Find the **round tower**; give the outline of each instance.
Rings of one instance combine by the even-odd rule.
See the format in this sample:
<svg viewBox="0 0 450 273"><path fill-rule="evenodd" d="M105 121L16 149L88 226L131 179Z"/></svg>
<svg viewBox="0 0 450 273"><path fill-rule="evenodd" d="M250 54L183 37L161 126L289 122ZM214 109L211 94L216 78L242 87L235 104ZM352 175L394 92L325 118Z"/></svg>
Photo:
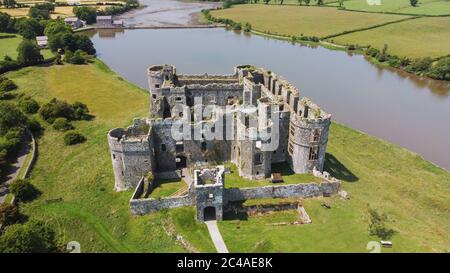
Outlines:
<svg viewBox="0 0 450 273"><path fill-rule="evenodd" d="M153 65L155 66L150 66L148 69L148 77L149 89L151 93L152 93L163 86L164 81L173 81L173 78L176 72L176 70L174 66L168 65Z"/></svg>
<svg viewBox="0 0 450 273"><path fill-rule="evenodd" d="M124 180L124 175L123 150L122 141L121 143L122 138L125 134L125 130L121 128L117 128L112 130L108 134L108 142L110 149L113 168L115 179L115 189L118 191L126 190L127 187Z"/></svg>
<svg viewBox="0 0 450 273"><path fill-rule="evenodd" d="M315 168L318 170L322 171L324 166L329 127L331 123L331 115L323 111L318 107L307 99L306 98L299 102L296 113L291 114L289 129L288 153L289 162L293 171L296 173L304 173L311 172Z"/></svg>

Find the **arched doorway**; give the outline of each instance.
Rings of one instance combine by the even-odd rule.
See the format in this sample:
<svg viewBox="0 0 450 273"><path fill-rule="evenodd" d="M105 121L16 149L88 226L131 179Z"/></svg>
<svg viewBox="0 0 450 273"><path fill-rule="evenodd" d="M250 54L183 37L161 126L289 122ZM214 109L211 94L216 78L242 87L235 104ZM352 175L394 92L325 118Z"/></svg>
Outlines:
<svg viewBox="0 0 450 273"><path fill-rule="evenodd" d="M215 207L209 206L204 208L204 221L216 220L216 211Z"/></svg>

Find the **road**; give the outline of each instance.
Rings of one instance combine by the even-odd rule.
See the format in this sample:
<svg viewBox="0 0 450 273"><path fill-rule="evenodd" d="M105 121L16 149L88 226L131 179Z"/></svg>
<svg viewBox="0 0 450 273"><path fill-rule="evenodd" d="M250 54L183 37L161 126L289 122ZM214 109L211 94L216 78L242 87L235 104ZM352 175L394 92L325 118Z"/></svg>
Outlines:
<svg viewBox="0 0 450 273"><path fill-rule="evenodd" d="M6 178L6 181L1 184L0 187L0 204L2 204L7 196L8 192L7 186L18 177L19 174L21 169L25 162L28 152L29 154L30 148L30 142L28 137L26 140L26 144L22 146L21 150L19 151L18 156L16 160L12 165L11 163L11 168L10 168Z"/></svg>

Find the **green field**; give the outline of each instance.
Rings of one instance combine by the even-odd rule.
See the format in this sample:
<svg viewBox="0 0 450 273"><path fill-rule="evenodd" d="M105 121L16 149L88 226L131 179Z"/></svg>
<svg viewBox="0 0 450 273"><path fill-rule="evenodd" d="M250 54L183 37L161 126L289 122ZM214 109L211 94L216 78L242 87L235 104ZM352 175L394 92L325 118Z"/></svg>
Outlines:
<svg viewBox="0 0 450 273"><path fill-rule="evenodd" d="M311 7L300 6L249 5L239 5L228 9L220 10L210 12L214 17L231 19L234 21L244 23L249 22L254 30L262 32L270 32L271 34L300 36L301 35L322 37L340 33L344 31L353 30L407 18L407 16L353 12L344 11L333 8L310 6Z"/></svg>
<svg viewBox="0 0 450 273"><path fill-rule="evenodd" d="M408 14L423 15L450 15L450 0L420 0L418 5L416 7L412 7L409 0L379 0L380 5L369 5L368 2L372 3L376 3L376 0L348 0L344 2L344 7L347 9L375 12L391 12Z"/></svg>
<svg viewBox="0 0 450 273"><path fill-rule="evenodd" d="M353 33L331 38L335 43L366 45L371 45L379 49L383 48L384 44L388 44L388 53L403 56L414 57L412 58L429 56L430 57L438 57L450 54L450 17L426 17L388 25L369 30Z"/></svg>
<svg viewBox="0 0 450 273"><path fill-rule="evenodd" d="M56 228L62 246L70 241L79 241L83 252L165 252L186 251L176 240L175 234L167 235L166 231L173 229L176 234L180 234L199 251L214 251L204 225L193 220L194 208L186 208L160 212L144 216L131 216L128 203L132 191L116 193L113 188L114 180L106 135L111 128L129 125L133 117L142 117L148 114L148 93L124 81L100 62L78 66L70 65L43 67L30 67L6 74L19 85L18 91L32 96L42 104L55 97L72 102L78 100L87 104L95 118L91 121L78 121L73 124L88 138L86 143L69 147L63 145L62 132L57 132L43 122L46 130L38 142L39 157L31 174L31 181L43 193L36 201L21 206L22 212L31 218L44 220ZM229 220L221 222L219 227L230 251L276 251L280 252L303 251L365 251L366 241L374 239L367 234L367 203L378 210L387 213L392 221L389 225L399 232L391 239L394 243L393 251L450 251L450 198L450 173L431 164L412 152L337 124L333 124L330 130L326 168L332 175L344 181L343 188L350 193L351 199L346 201L335 198L305 200L304 205L313 221L312 225L292 226L274 226L269 223L292 220L295 215L291 212L279 213L272 217L260 216L239 220ZM333 207L327 210L319 205L325 200Z"/></svg>
<svg viewBox="0 0 450 273"><path fill-rule="evenodd" d="M87 137L87 143L69 147L63 145L63 133L56 131L46 124L44 136L38 140L39 156L30 178L43 194L36 201L21 206L23 213L33 218L41 219L53 225L60 236L62 246L71 240L80 242L82 252L171 252L184 250L173 238L168 236L163 229L167 221L160 213L142 217L135 217L130 214L128 202L132 192L116 193L113 188L114 180L106 137L107 132L114 127L128 125L134 117L147 115L148 97L146 92L124 81L99 62L94 64L77 66L69 65L45 67L30 67L6 74L19 86L18 92L32 96L42 104L55 97L72 102L79 100L87 104L95 118L94 120L73 122L77 129ZM61 197L63 202L50 202Z"/></svg>
<svg viewBox="0 0 450 273"><path fill-rule="evenodd" d="M0 59L3 59L7 55L13 59L16 59L18 54L17 49L18 46L22 40L21 36L15 34L5 33L0 33L0 37L5 36L10 37L8 36L13 35L16 37L6 38L0 38ZM41 52L45 59L52 57L53 57L53 53L48 49L42 49Z"/></svg>

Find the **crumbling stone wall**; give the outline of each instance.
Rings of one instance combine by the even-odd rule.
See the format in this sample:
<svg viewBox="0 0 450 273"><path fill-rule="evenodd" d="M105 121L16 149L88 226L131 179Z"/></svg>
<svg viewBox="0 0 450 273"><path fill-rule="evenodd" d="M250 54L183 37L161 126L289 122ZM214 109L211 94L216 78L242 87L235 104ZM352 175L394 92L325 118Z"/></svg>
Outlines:
<svg viewBox="0 0 450 273"><path fill-rule="evenodd" d="M322 182L320 183L292 184L288 185L270 186L247 188L230 188L224 190L224 203L249 200L250 199L275 198L284 198L293 197L304 198L320 196L334 194L338 192L340 187L340 182Z"/></svg>

